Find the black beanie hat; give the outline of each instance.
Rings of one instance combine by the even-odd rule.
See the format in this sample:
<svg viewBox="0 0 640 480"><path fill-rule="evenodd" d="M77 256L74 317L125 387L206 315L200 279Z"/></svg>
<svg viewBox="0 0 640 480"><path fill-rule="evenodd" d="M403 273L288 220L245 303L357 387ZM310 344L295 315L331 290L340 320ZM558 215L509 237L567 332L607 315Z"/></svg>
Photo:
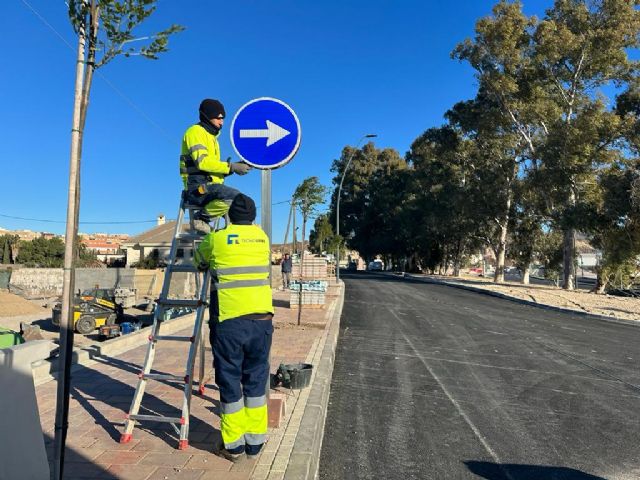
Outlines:
<svg viewBox="0 0 640 480"><path fill-rule="evenodd" d="M230 221L235 224L250 224L256 219L256 208L254 200L246 195L240 193L235 196L228 213Z"/></svg>
<svg viewBox="0 0 640 480"><path fill-rule="evenodd" d="M199 109L200 120L207 122L211 119L219 117L220 115L224 116L226 115L224 107L220 101L213 99L206 99L201 102Z"/></svg>

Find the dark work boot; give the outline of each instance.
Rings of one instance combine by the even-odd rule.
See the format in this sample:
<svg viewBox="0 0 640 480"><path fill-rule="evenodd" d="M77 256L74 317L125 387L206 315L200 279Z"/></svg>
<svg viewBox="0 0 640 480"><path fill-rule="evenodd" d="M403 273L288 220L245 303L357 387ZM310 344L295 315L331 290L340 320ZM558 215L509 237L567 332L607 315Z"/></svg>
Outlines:
<svg viewBox="0 0 640 480"><path fill-rule="evenodd" d="M234 463L237 463L246 458L244 452L237 453L233 453L226 449L222 440L220 439L214 443L213 453L218 456Z"/></svg>

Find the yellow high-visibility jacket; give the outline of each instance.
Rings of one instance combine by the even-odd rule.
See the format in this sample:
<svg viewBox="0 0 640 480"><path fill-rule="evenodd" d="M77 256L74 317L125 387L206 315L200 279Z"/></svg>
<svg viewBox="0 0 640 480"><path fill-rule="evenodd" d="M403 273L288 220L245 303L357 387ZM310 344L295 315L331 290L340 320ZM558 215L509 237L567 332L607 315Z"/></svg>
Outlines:
<svg viewBox="0 0 640 480"><path fill-rule="evenodd" d="M192 177L198 183L213 183L220 184L224 182L224 177L230 174L230 167L228 162L221 161L219 145L216 136L208 132L200 124L195 124L188 128L184 135L182 143L180 159L180 173L186 190L188 182L188 177Z"/></svg>
<svg viewBox="0 0 640 480"><path fill-rule="evenodd" d="M230 224L226 228L207 234L194 254L194 263L201 269L209 267L212 273L212 296L216 292L218 299L218 322L226 320L252 314L274 314L269 276L270 268L270 247L268 237L261 228L255 225L240 225Z"/></svg>

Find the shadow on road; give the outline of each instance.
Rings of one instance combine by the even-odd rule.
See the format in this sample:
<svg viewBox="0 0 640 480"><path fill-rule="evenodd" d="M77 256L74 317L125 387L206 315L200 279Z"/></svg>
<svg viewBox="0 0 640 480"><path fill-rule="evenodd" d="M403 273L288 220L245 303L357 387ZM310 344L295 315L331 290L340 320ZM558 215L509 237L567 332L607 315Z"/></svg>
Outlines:
<svg viewBox="0 0 640 480"><path fill-rule="evenodd" d="M544 466L517 464L501 464L489 462L477 461L465 461L464 463L471 472L483 478L490 480L606 480L604 477L596 476L571 468L564 467Z"/></svg>

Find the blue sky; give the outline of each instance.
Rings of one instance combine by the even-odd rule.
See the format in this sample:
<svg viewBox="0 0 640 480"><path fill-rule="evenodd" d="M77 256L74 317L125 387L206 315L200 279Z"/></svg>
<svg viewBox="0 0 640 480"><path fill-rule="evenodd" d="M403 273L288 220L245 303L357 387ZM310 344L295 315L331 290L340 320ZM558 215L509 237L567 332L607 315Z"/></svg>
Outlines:
<svg viewBox="0 0 640 480"><path fill-rule="evenodd" d="M183 130L197 120L197 106L202 98L218 98L225 104L228 118L220 137L222 156L237 159L229 140L230 119L240 106L255 97L272 96L287 102L297 113L304 133L299 153L288 165L273 172L273 203L289 199L296 186L307 176L318 176L323 184L331 186L330 166L345 145L354 145L364 133L377 133L376 147L393 148L404 154L414 139L428 128L442 123L443 113L456 102L474 96L475 84L471 68L449 58L453 47L472 33L477 18L489 14L494 1L460 0L455 2L370 0L313 2L309 0L288 0L219 2L160 0L155 14L138 31L140 37L177 22L187 28L170 39L170 50L156 61L121 57L104 67L94 81L86 128L82 167L81 232L137 233L151 227L151 223L97 225L85 222L133 222L153 220L160 213L175 218L181 186L177 164ZM11 229L23 228L63 233L66 210L70 133L74 83L74 52L21 0L7 0L0 5L0 29L3 33L0 56L3 60L0 89L3 93L0 113L2 176L0 195L0 227ZM25 0L74 48L76 41L62 0ZM260 173L256 169L244 177L231 176L226 182L260 201ZM282 242L289 206L273 205L273 242ZM541 16L552 0L526 0L525 12ZM12 219L5 216L52 220L56 223Z"/></svg>

